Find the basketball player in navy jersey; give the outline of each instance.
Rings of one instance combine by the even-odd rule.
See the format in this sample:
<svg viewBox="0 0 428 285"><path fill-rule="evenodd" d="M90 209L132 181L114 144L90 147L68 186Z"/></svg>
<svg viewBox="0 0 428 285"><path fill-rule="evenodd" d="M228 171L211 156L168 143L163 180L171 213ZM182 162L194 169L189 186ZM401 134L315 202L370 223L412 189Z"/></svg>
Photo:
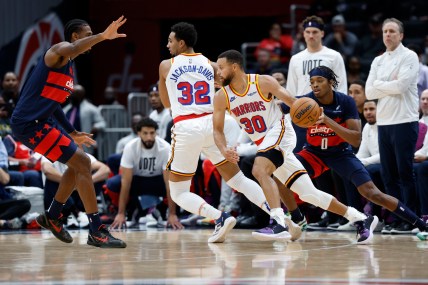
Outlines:
<svg viewBox="0 0 428 285"><path fill-rule="evenodd" d="M95 142L90 134L76 131L73 126L69 123L62 110L61 105L73 91L74 74L73 67L73 59L79 55L88 51L96 44L105 40L110 40L127 36L116 31L126 22L126 17L122 16L110 24L104 32L94 35L88 23L79 19L72 20L67 23L64 30L65 41L56 44L46 51L24 84L19 101L12 115L11 124L13 133L17 139L31 149L43 155L53 162L59 161L67 165L68 169L63 175L55 197L46 213L39 215L36 220L39 225L49 230L60 240L67 243L71 243L73 239L63 226L61 210L75 188L78 192L83 202L90 222L90 227L87 244L98 247L117 248L126 248L126 243L121 240L114 238L100 220L94 187L92 182L90 160L80 147L93 145Z"/></svg>
<svg viewBox="0 0 428 285"><path fill-rule="evenodd" d="M354 100L349 96L333 90L338 84L336 75L331 69L325 66L319 66L310 71L310 84L313 91L303 96L315 99L323 111L316 124L308 128L306 134L307 142L304 149L300 151L296 155L311 176L315 178L330 168L339 174L342 178L352 182L357 188L360 194L368 200L389 210L402 219L418 227L421 232L426 232L426 224L411 210L396 198L382 192L376 187L366 169L354 154L351 146L358 147L361 141L361 125L357 108ZM283 108L286 112L289 108L283 104Z"/></svg>

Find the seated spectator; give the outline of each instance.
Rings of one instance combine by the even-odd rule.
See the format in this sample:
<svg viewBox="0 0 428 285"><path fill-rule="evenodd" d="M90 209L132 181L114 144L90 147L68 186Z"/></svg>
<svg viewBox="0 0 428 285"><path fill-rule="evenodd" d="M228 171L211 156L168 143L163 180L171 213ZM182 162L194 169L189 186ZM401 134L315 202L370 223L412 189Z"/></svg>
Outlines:
<svg viewBox="0 0 428 285"><path fill-rule="evenodd" d="M10 176L8 172L8 157L7 152L5 146L0 137L0 228L4 229L9 228L15 229L17 228L21 228L22 224L20 218L30 210L31 206L30 201L26 199L14 199L11 194L11 193L6 190L5 187L10 181Z"/></svg>
<svg viewBox="0 0 428 285"><path fill-rule="evenodd" d="M291 36L282 33L282 29L280 23L273 23L269 31L269 38L264 38L266 39L261 40L256 49L255 53L255 57L258 58L258 53L260 49L267 50L270 54L270 58L273 63L287 65L291 55L291 50L293 46L293 40Z"/></svg>
<svg viewBox="0 0 428 285"><path fill-rule="evenodd" d="M29 186L43 188L42 178L41 173L41 167L40 163L41 155L33 151L19 141L15 141L12 136L9 135L4 138L4 143L7 145L9 164L12 169L10 170L10 174L13 178L13 179L18 184L15 186ZM24 180L18 183L22 179Z"/></svg>
<svg viewBox="0 0 428 285"><path fill-rule="evenodd" d="M250 73L261 74L271 74L272 70L276 69L276 68L280 67L280 64L271 60L269 51L265 49L259 49L257 53L257 61L256 63L250 72Z"/></svg>
<svg viewBox="0 0 428 285"><path fill-rule="evenodd" d="M3 96L4 95L0 95L0 137L4 138L5 137L12 134L10 123L10 118L12 110L12 108L10 104L6 102L6 101Z"/></svg>
<svg viewBox="0 0 428 285"><path fill-rule="evenodd" d="M115 88L111 86L107 86L104 91L104 96L105 104L110 105L121 105L117 99L117 93Z"/></svg>
<svg viewBox="0 0 428 285"><path fill-rule="evenodd" d="M115 154L110 155L107 159L107 164L110 168L113 174L117 175L119 171L120 161L122 154L124 148L127 143L137 137L138 137L137 132L135 128L138 122L142 120L144 116L141 112L137 112L132 115L131 122L131 126L132 132L128 135L122 138L117 142L116 146L116 150Z"/></svg>
<svg viewBox="0 0 428 285"><path fill-rule="evenodd" d="M166 139L167 129L168 125L172 120L170 109L164 107L160 99L158 87L158 84L154 84L149 87L148 93L149 99L151 105L154 110L148 116L158 124L158 128L157 133L162 139Z"/></svg>
<svg viewBox="0 0 428 285"><path fill-rule="evenodd" d="M70 96L70 104L64 107L64 112L67 118L77 131L85 132L86 133L90 133L94 135L93 139L95 139L98 132L103 131L106 127L106 123L99 110L96 106L91 103L85 98L86 92L85 88L80 85L75 85L73 93ZM85 152L92 154L96 153L95 152L96 146L91 147L84 147Z"/></svg>
<svg viewBox="0 0 428 285"><path fill-rule="evenodd" d="M346 30L345 18L340 14L333 17L331 23L333 31L326 36L324 40L324 45L341 53L345 61L349 57L353 55L356 46L358 42L358 38L355 34L351 32Z"/></svg>
<svg viewBox="0 0 428 285"><path fill-rule="evenodd" d="M145 118L136 125L138 137L132 140L126 145L121 159L120 174L111 178L107 182L107 187L106 191L113 201L118 207L118 212L111 226L113 228L121 228L125 226L126 218L131 219L135 210L139 208L146 210L157 206L160 201L159 197L167 198L169 211L167 225L171 225L174 229L178 229L182 228L176 213L176 205L172 200L169 193L168 174L166 167L169 158L170 146L167 142L155 134L158 127L156 122L149 118ZM138 222L137 218L134 222Z"/></svg>
<svg viewBox="0 0 428 285"><path fill-rule="evenodd" d="M419 75L417 84L419 97L420 97L422 92L427 89L428 89L428 66L422 63L422 50L418 45L414 44L409 44L407 47L411 50L412 50L418 55L419 61Z"/></svg>
<svg viewBox="0 0 428 285"><path fill-rule="evenodd" d="M10 104L13 110L19 98L19 80L16 74L12 71L9 71L4 74L2 82L2 94L5 99L6 103Z"/></svg>
<svg viewBox="0 0 428 285"><path fill-rule="evenodd" d="M276 79L280 85L286 88L286 87L288 72L285 68L283 68L273 69L270 75Z"/></svg>
<svg viewBox="0 0 428 285"><path fill-rule="evenodd" d="M358 57L356 56L351 56L347 58L346 62L347 76L347 81L349 85L351 82L360 81L365 81L367 78L367 74L361 71L361 63Z"/></svg>
<svg viewBox="0 0 428 285"><path fill-rule="evenodd" d="M369 22L369 33L362 36L357 45L355 51L355 55L359 57L362 62L367 66L367 72L370 67L370 63L372 62L375 57L381 54L385 51L385 47L383 42L382 21L382 14L377 14L372 16ZM363 71L366 71L364 68L363 67Z"/></svg>
<svg viewBox="0 0 428 285"><path fill-rule="evenodd" d="M46 177L44 188L44 202L45 210L47 210L56 193L62 177L68 166L57 161L53 163L43 156L41 163L42 171ZM87 228L89 227L89 221L84 209L84 206L76 190L74 192L67 201L64 207L63 214L67 221L66 225L70 228L74 227ZM99 161L92 155L88 154L91 161L92 180L94 184L95 190L98 195L102 195L102 187L109 175L110 171L109 167L103 163Z"/></svg>
<svg viewBox="0 0 428 285"><path fill-rule="evenodd" d="M363 128L366 123L366 119L364 113L364 105L366 100L365 89L365 82L360 80L359 80L351 82L348 92L348 95L352 97L354 100L356 104L359 115L361 122L361 127Z"/></svg>

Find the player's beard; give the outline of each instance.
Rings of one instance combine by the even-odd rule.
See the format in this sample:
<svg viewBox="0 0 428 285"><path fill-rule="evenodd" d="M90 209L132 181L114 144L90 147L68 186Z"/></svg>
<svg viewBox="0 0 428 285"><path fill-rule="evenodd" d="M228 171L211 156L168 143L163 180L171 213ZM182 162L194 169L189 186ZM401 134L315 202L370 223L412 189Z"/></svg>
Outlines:
<svg viewBox="0 0 428 285"><path fill-rule="evenodd" d="M230 85L230 84L232 80L231 76L230 76L223 78L222 82L221 80L222 86L226 86Z"/></svg>
<svg viewBox="0 0 428 285"><path fill-rule="evenodd" d="M142 139L142 143L146 149L151 149L153 147L154 143L154 141L143 141Z"/></svg>

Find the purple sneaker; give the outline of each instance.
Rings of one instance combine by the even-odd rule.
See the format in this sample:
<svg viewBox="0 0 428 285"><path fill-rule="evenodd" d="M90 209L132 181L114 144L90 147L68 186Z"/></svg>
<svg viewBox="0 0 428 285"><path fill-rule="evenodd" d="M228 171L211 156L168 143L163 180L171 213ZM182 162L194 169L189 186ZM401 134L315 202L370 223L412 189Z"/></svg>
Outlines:
<svg viewBox="0 0 428 285"><path fill-rule="evenodd" d="M357 244L369 244L373 238L373 232L376 227L378 223L378 218L379 217L375 216L368 215L366 219L361 221L358 221L354 223L357 229L357 238L358 236Z"/></svg>
<svg viewBox="0 0 428 285"><path fill-rule="evenodd" d="M289 234L288 229L289 228L285 228L277 223L275 219L271 219L269 225L266 227L256 231L252 232L252 236L256 239L262 241L289 241L291 238L290 232Z"/></svg>

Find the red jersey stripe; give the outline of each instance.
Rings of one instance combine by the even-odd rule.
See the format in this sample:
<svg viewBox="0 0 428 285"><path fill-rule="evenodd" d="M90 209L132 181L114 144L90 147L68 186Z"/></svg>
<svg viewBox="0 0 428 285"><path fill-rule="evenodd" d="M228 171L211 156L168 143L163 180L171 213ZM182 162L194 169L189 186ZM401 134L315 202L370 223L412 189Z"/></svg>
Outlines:
<svg viewBox="0 0 428 285"><path fill-rule="evenodd" d="M73 78L65 74L60 73L52 71L50 71L48 75L48 77L46 81L47 83L57 85L61 87L63 87L72 91L73 89Z"/></svg>
<svg viewBox="0 0 428 285"><path fill-rule="evenodd" d="M43 155L45 155L48 150L54 145L58 138L61 134L57 129L53 128L49 131L49 133L44 136L44 137L37 146L34 150L34 151L39 153Z"/></svg>
<svg viewBox="0 0 428 285"><path fill-rule="evenodd" d="M65 101L70 94L70 93L64 90L46 85L43 89L41 95L41 96L52 100L60 103L66 102Z"/></svg>

